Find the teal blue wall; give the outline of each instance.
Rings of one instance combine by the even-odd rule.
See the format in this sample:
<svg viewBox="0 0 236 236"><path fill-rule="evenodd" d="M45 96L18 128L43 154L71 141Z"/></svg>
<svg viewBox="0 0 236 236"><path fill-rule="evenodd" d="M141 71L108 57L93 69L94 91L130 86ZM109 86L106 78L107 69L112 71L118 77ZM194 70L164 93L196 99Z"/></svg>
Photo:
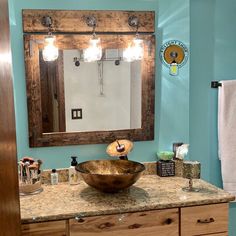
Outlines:
<svg viewBox="0 0 236 236"><path fill-rule="evenodd" d="M235 17L236 8L236 4L235 0L191 0L190 5L190 40L191 44L190 83L190 136L189 134L191 148L190 153L191 160L199 160L202 164L202 177L208 181L222 188L220 164L217 153L218 146L217 143L217 96L218 90L209 88L211 80L223 80L236 79L235 70L235 55L236 29L233 22ZM230 204L230 236L236 236L236 203Z"/></svg>
<svg viewBox="0 0 236 236"><path fill-rule="evenodd" d="M83 0L79 1L75 0L40 1L36 0L11 0L10 12L13 60L14 85L16 112L17 144L19 159L23 156L27 155L44 160L44 168L54 168L67 167L69 164L69 157L72 155L78 155L80 161L91 159L106 158L107 156L105 152L106 145L83 145L59 147L41 148L29 148L28 143L27 113L23 48L22 26L21 9L56 9L96 9L135 10L152 10L156 11L156 34L158 49L163 42L172 39L179 39L189 46L189 1L183 0L162 0L158 1L154 0L121 0L117 1L105 0ZM169 76L167 68L161 65L159 58L157 53L156 66L156 100L155 111L155 141L135 142L134 150L128 158L140 161L152 161L156 159L155 154L157 150L171 150L173 142L181 141L188 142L189 128L189 64L182 68L178 77L173 77Z"/></svg>

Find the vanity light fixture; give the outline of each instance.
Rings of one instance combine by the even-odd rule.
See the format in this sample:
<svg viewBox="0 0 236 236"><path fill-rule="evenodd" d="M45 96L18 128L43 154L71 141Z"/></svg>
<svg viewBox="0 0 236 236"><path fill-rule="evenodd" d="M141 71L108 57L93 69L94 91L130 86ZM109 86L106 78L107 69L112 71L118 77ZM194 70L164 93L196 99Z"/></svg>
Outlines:
<svg viewBox="0 0 236 236"><path fill-rule="evenodd" d="M93 28L93 32L92 37L89 42L89 46L88 48L84 50L84 61L87 62L92 62L100 60L102 57L102 50L100 38L97 37L95 33L95 29L97 25L96 18L93 16L88 16L85 18L87 26L91 27Z"/></svg>
<svg viewBox="0 0 236 236"><path fill-rule="evenodd" d="M42 25L48 27L48 34L44 39L44 48L42 52L43 57L44 61L55 61L58 57L58 49L55 45L56 37L52 35L52 18L48 16L44 16L42 20Z"/></svg>
<svg viewBox="0 0 236 236"><path fill-rule="evenodd" d="M128 18L128 22L129 26L134 27L136 28L135 37L132 42L127 46L129 47L125 49L123 53L123 59L126 61L131 62L137 60L142 60L144 53L143 40L139 38L138 30L139 26L139 20L137 16L131 16Z"/></svg>

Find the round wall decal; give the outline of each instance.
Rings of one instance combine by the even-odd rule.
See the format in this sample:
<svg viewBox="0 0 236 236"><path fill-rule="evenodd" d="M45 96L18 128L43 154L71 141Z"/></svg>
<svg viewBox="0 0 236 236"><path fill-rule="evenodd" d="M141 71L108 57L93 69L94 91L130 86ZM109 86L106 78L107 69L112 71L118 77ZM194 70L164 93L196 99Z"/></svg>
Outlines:
<svg viewBox="0 0 236 236"><path fill-rule="evenodd" d="M186 45L180 41L178 40L169 40L171 41L167 41L164 45L163 43L162 47L161 47L159 55L162 62L166 67L170 67L173 62L177 64L178 68L180 68L185 65L188 59L188 49Z"/></svg>

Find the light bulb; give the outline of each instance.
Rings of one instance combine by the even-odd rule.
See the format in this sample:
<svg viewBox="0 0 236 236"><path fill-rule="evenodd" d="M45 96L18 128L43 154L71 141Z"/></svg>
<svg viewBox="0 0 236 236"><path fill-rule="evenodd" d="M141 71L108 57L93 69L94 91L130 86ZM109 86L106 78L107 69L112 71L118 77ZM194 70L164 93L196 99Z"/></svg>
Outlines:
<svg viewBox="0 0 236 236"><path fill-rule="evenodd" d="M136 37L135 37L132 42L132 45L129 45L128 48L125 49L123 53L123 57L124 61L131 62L137 60L142 60L143 58L144 53L143 44L143 40Z"/></svg>
<svg viewBox="0 0 236 236"><path fill-rule="evenodd" d="M178 69L178 64L174 61L170 64L169 73L170 75L174 76L178 75L179 67Z"/></svg>
<svg viewBox="0 0 236 236"><path fill-rule="evenodd" d="M88 48L84 50L84 61L87 62L91 62L100 60L102 56L102 46L101 48L100 38L92 38L92 40L91 38L89 42L89 46Z"/></svg>
<svg viewBox="0 0 236 236"><path fill-rule="evenodd" d="M45 45L42 53L44 61L53 61L57 59L58 57L58 48L54 45L55 41L55 36L50 35L45 37Z"/></svg>
<svg viewBox="0 0 236 236"><path fill-rule="evenodd" d="M126 48L123 52L123 57L124 61L131 62L134 60L133 57L133 49L129 44L128 48Z"/></svg>
<svg viewBox="0 0 236 236"><path fill-rule="evenodd" d="M136 60L142 60L144 53L143 44L143 40L136 37L133 41L133 59Z"/></svg>

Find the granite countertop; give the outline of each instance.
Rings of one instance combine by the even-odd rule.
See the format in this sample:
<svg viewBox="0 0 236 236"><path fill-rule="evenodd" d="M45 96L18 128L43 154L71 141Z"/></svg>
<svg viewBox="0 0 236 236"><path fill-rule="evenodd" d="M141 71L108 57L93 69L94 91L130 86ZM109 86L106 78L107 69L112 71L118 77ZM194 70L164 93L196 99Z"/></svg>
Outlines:
<svg viewBox="0 0 236 236"><path fill-rule="evenodd" d="M170 177L162 178L156 175L144 175L132 186L130 188L119 193L112 194L102 193L90 187L82 181L77 185L70 185L67 183L61 183L57 185L43 185L44 190L40 194L20 197L21 209L21 217L22 223L26 223L39 222L51 220L59 220L73 218L77 215L85 216L89 216L120 213L140 211L159 209L190 206L226 202L234 200L234 196L202 180L194 180L194 186L202 188L200 192L186 192L181 189L187 185L189 180L178 177Z"/></svg>

